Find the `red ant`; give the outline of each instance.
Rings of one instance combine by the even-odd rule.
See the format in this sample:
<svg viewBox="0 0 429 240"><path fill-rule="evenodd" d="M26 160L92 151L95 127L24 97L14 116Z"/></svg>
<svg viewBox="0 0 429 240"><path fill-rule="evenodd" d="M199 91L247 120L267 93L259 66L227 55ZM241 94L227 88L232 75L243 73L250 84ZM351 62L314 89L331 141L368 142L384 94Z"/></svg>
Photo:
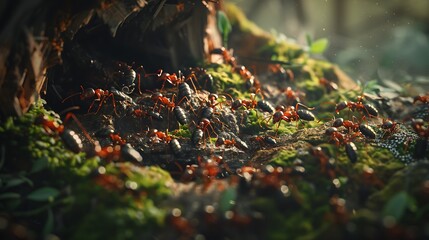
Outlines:
<svg viewBox="0 0 429 240"><path fill-rule="evenodd" d="M160 141L164 141L162 142L169 143L173 138L168 134L168 130L167 132L158 131L157 129L153 129L148 132L148 137L150 137L152 143L158 143Z"/></svg>
<svg viewBox="0 0 429 240"><path fill-rule="evenodd" d="M148 117L152 120L154 117L156 121L161 121L163 120L163 116L160 113L152 111L146 111L142 109L138 108L133 110L132 109L131 114L137 118Z"/></svg>
<svg viewBox="0 0 429 240"><path fill-rule="evenodd" d="M283 81L293 81L294 79L294 74L292 70L283 68L281 65L282 64L270 64L269 66L268 64L269 71L278 76L279 79Z"/></svg>
<svg viewBox="0 0 429 240"><path fill-rule="evenodd" d="M429 138L429 127L424 125L426 124L425 123L423 119L413 119L411 123L412 127L417 134L421 137L424 138Z"/></svg>
<svg viewBox="0 0 429 240"><path fill-rule="evenodd" d="M236 145L237 144L235 140L236 139L226 139L222 137L219 137L216 142L215 145L217 147L224 145L226 147L231 147Z"/></svg>
<svg viewBox="0 0 429 240"><path fill-rule="evenodd" d="M335 110L338 115L340 111L346 108L348 108L352 111L356 111L355 110L366 113L367 114L371 117L377 117L378 115L378 111L373 105L369 104L363 104L363 96L358 96L357 101L357 102L348 101L344 101L337 104Z"/></svg>
<svg viewBox="0 0 429 240"><path fill-rule="evenodd" d="M300 100L299 95L301 94L293 90L292 89L291 87L287 87L283 92L285 94L287 102L293 104L295 104L301 101Z"/></svg>
<svg viewBox="0 0 429 240"><path fill-rule="evenodd" d="M349 130L347 131L359 132L364 136L367 138L374 139L376 136L376 134L374 130L369 126L365 124L360 124L362 123L356 122L356 123L350 120L345 120L342 118L337 118L333 123L333 127L338 127L343 126ZM352 117L356 119L356 117L354 116Z"/></svg>
<svg viewBox="0 0 429 240"><path fill-rule="evenodd" d="M109 136L112 141L115 145L122 145L126 144L126 143L125 139L121 139L123 138L117 133L110 133Z"/></svg>
<svg viewBox="0 0 429 240"><path fill-rule="evenodd" d="M319 160L322 174L323 173L327 173L329 175L330 179L335 179L336 177L336 175L334 169L330 168L328 168L330 159L325 153L322 149L321 147L312 147L310 150L311 155L312 155Z"/></svg>
<svg viewBox="0 0 429 240"><path fill-rule="evenodd" d="M282 120L286 122L296 121L300 120L311 121L315 120L315 117L313 113L309 111L309 110L313 110L315 108L310 108L300 103L297 103L295 107L291 106L289 106L286 108L282 107L278 107L272 117L273 119L273 124L279 123L278 124L277 129L278 129ZM308 110L302 110L297 108L300 106L304 107Z"/></svg>
<svg viewBox="0 0 429 240"><path fill-rule="evenodd" d="M258 142L261 147L267 145L267 144L270 145L275 145L277 143L275 139L269 136L254 136L256 137L252 137L251 140Z"/></svg>
<svg viewBox="0 0 429 240"><path fill-rule="evenodd" d="M112 97L112 102L114 109L115 114L118 116L120 115L116 112L116 105L114 97L114 94L106 90L89 88L85 89L81 85L82 92L73 94L66 98L62 100L62 103L74 96L79 95L81 100L85 100L93 98L94 99L90 106L88 110L88 114L90 112L95 102L100 102L97 111L94 113L97 114L101 108L103 103L108 99L106 98Z"/></svg>
<svg viewBox="0 0 429 240"><path fill-rule="evenodd" d="M238 74L245 80L246 86L247 88L255 91L255 93L261 92L261 96L263 97L263 93L261 91L261 85L258 79L244 66L238 66L234 68L234 71L239 73Z"/></svg>
<svg viewBox="0 0 429 240"><path fill-rule="evenodd" d="M236 61L235 57L233 57L232 53L229 53L231 52L225 49L227 48L222 47L221 48L217 48L212 50L210 53L212 55L216 54L218 55L222 55L222 57L225 63L230 65L231 66L235 68L236 64L237 64Z"/></svg>
<svg viewBox="0 0 429 240"><path fill-rule="evenodd" d="M414 104L419 101L423 103L429 103L429 95L421 95L414 97L413 105Z"/></svg>
<svg viewBox="0 0 429 240"><path fill-rule="evenodd" d="M344 134L340 133L336 127L330 127L325 130L325 135L329 136L330 137L332 141L334 141L337 146L343 145L346 141L346 136Z"/></svg>
<svg viewBox="0 0 429 240"><path fill-rule="evenodd" d="M173 95L171 101L169 98L165 97L159 92L156 92L151 95L151 100L155 102L155 104L154 109L158 103L159 102L163 105L167 107L170 111L173 110L176 105L174 102L175 95Z"/></svg>
<svg viewBox="0 0 429 240"><path fill-rule="evenodd" d="M256 96L256 94L252 93L250 97L250 100L242 99L244 100L238 99L237 99L231 103L231 110L234 111L240 108L240 107L244 107L248 110L255 109L257 105ZM231 95L230 98L232 99Z"/></svg>
<svg viewBox="0 0 429 240"><path fill-rule="evenodd" d="M336 127L330 127L325 131L325 135L329 136L335 143L338 146L343 145L345 146L345 150L348 157L351 162L354 163L357 161L357 148L353 142L351 142L352 137L346 137L344 134L340 133Z"/></svg>
<svg viewBox="0 0 429 240"><path fill-rule="evenodd" d="M197 127L197 128L202 130L203 132L207 132L207 133L210 139L210 133L209 135L208 127L210 126L211 129L216 136L217 134L216 135L215 131L212 125L210 120L206 118L202 118L199 123Z"/></svg>
<svg viewBox="0 0 429 240"><path fill-rule="evenodd" d="M172 85L174 86L178 86L180 83L184 83L187 80L191 80L191 83L196 93L197 91L197 90L194 84L193 80L197 81L196 75L193 73L192 73L188 76L185 78L180 71L178 75L175 74L177 73L170 74L162 71L164 70L160 69L156 75L157 77L158 75L158 80L163 81L163 83L161 89L161 90L164 89L165 83L167 82Z"/></svg>
<svg viewBox="0 0 429 240"><path fill-rule="evenodd" d="M234 68L234 71L238 73L245 81L250 83L252 87L255 79L255 77L246 67L241 65Z"/></svg>
<svg viewBox="0 0 429 240"><path fill-rule="evenodd" d="M77 133L70 129L66 129L64 125L57 122L58 121L48 119L48 116L43 115L36 119L36 123L41 124L47 133L53 132L59 135L63 141L66 146L72 151L76 153L80 152L83 147L82 141ZM93 141L80 122L73 113L68 113L64 119L64 123L68 122L70 118L73 118L76 123L82 131L85 136L88 140Z"/></svg>
<svg viewBox="0 0 429 240"><path fill-rule="evenodd" d="M197 164L187 165L185 171L183 172L183 168L178 163L177 166L182 170L183 174L181 180L186 182L193 180L197 178L201 178L204 183L204 189L208 188L212 182L221 171L219 166L222 162L225 167L226 165L221 156L213 156L212 158L205 160L199 155L197 158Z"/></svg>
<svg viewBox="0 0 429 240"><path fill-rule="evenodd" d="M151 95L151 100L155 102L154 108L155 110L156 106L159 102L164 106L171 112L175 107L180 105L180 104L184 99L188 99L185 97L183 97L177 104L174 102L175 98L176 95L174 93L171 99L171 101L169 98L165 97L159 92L156 92ZM159 110L161 110L160 108Z"/></svg>
<svg viewBox="0 0 429 240"><path fill-rule="evenodd" d="M356 123L350 120L345 120L342 118L339 118L335 119L332 125L332 126L337 128L343 126L350 131L357 132L359 129L359 123ZM354 115L353 117L355 118Z"/></svg>
<svg viewBox="0 0 429 240"><path fill-rule="evenodd" d="M323 86L326 90L328 94L332 91L336 91L338 90L338 86L335 82L327 80L326 78L322 77L323 78L319 78L319 84Z"/></svg>
<svg viewBox="0 0 429 240"><path fill-rule="evenodd" d="M384 132L387 133L391 134L395 132L396 132L398 123L392 120L388 119L382 119L382 124L380 125L379 126L386 131Z"/></svg>
<svg viewBox="0 0 429 240"><path fill-rule="evenodd" d="M118 161L122 159L126 161L141 162L143 159L140 153L136 150L130 145L129 144L101 147L98 143L95 147L95 154L101 158L102 158L108 161Z"/></svg>

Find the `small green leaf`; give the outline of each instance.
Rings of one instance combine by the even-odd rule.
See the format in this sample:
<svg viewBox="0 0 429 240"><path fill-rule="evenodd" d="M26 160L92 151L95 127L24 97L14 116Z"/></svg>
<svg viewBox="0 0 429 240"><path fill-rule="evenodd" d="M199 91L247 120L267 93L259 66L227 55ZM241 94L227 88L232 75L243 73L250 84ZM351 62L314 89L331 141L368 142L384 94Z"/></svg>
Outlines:
<svg viewBox="0 0 429 240"><path fill-rule="evenodd" d="M323 52L325 51L329 44L329 42L327 38L322 38L312 42L310 46L310 52L314 54L324 53Z"/></svg>
<svg viewBox="0 0 429 240"><path fill-rule="evenodd" d="M31 173L35 173L40 171L48 167L49 162L47 158L46 157L42 157L42 158L37 159L33 164L32 168L30 172Z"/></svg>
<svg viewBox="0 0 429 240"><path fill-rule="evenodd" d="M226 14L222 11L218 11L217 14L217 26L220 32L223 37L223 45L226 47L229 34L231 32L232 28L232 27L228 18Z"/></svg>
<svg viewBox="0 0 429 240"><path fill-rule="evenodd" d="M54 225L54 218L53 213L51 208L50 207L47 211L47 219L44 226L43 231L43 233L45 236L51 233L52 233Z"/></svg>
<svg viewBox="0 0 429 240"><path fill-rule="evenodd" d="M32 186L32 182L28 178L22 177L17 178L11 179L11 180L6 182L4 187L5 189L18 186L24 183L28 183L31 187Z"/></svg>
<svg viewBox="0 0 429 240"><path fill-rule="evenodd" d="M401 191L392 197L387 203L384 207L383 211L383 215L386 216L390 216L394 218L398 221L401 219L405 211L408 207L412 207L413 203L413 199L404 191Z"/></svg>
<svg viewBox="0 0 429 240"><path fill-rule="evenodd" d="M9 199L17 199L21 197L21 195L17 193L9 192L11 193L5 193L0 195L0 200Z"/></svg>
<svg viewBox="0 0 429 240"><path fill-rule="evenodd" d="M49 187L43 187L45 188L41 188L34 191L27 196L28 199L36 201L45 201L52 200L57 196L59 195L59 191L57 189Z"/></svg>

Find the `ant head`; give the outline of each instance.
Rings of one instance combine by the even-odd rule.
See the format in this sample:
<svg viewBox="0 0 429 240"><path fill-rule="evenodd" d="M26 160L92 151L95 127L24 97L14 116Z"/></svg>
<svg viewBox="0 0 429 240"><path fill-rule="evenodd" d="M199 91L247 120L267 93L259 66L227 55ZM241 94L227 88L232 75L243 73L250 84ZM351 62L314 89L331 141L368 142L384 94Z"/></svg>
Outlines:
<svg viewBox="0 0 429 240"><path fill-rule="evenodd" d="M208 96L208 100L210 101L217 100L218 99L218 95L214 93L210 93Z"/></svg>

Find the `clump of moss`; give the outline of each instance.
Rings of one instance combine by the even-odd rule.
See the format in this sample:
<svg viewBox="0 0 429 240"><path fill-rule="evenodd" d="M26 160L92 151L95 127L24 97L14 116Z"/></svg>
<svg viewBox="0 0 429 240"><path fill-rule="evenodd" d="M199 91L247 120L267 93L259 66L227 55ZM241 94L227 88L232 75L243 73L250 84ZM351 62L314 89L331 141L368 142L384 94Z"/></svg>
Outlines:
<svg viewBox="0 0 429 240"><path fill-rule="evenodd" d="M250 93L246 89L246 83L239 74L235 72L230 65L224 64L210 64L206 69L208 74L211 74L214 80L212 88L213 88L214 92L228 94L232 97L240 99L250 98Z"/></svg>
<svg viewBox="0 0 429 240"><path fill-rule="evenodd" d="M159 202L168 197L171 193L172 180L169 174L157 167L144 168L135 166L129 163L110 163L106 164L97 157L87 158L85 153L74 153L66 149L59 136L54 133L48 134L41 125L36 124L36 120L41 116L46 116L51 120L60 123L59 116L53 112L45 110L42 101L38 101L28 112L19 118L10 118L0 126L1 151L0 172L2 180L0 199L0 212L13 218L17 217L28 226L29 232L33 232L37 236L45 236L54 232L60 235L72 236L78 239L98 239L102 238L133 239L145 229L152 230L163 224L164 212L158 206ZM113 190L105 187L110 184L108 179L120 179L123 189ZM60 228L55 219L60 219L68 225L67 229ZM101 181L99 175L112 176ZM111 229L119 229L112 233ZM99 169L104 169L102 175Z"/></svg>
<svg viewBox="0 0 429 240"><path fill-rule="evenodd" d="M270 162L277 165L284 166L292 166L293 164L293 160L296 159L297 155L296 151L294 150L283 150L279 152L278 152L276 156L274 156Z"/></svg>
<svg viewBox="0 0 429 240"><path fill-rule="evenodd" d="M189 126L187 125L180 125L178 129L174 130L171 134L172 136L177 137L187 138L191 138L192 134L190 131Z"/></svg>
<svg viewBox="0 0 429 240"><path fill-rule="evenodd" d="M96 185L83 182L76 187L75 203L69 213L69 219L73 219L80 218L79 222L68 229L72 239L99 239L103 238L122 239L136 239L136 236L149 237L163 225L166 212L157 206L162 201L171 194L171 189L173 181L168 173L157 167L139 167L129 163L110 163L105 167L100 176L94 178ZM116 182L114 187L105 179L115 179ZM95 201L96 205L88 204ZM109 229L109 231L104 231L104 229Z"/></svg>

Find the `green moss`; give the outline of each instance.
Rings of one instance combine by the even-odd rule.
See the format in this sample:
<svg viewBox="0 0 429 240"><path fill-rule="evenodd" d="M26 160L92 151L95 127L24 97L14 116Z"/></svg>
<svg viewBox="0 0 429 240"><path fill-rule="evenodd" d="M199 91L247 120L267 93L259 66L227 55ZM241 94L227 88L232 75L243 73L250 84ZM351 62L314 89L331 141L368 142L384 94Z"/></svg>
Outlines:
<svg viewBox="0 0 429 240"><path fill-rule="evenodd" d="M60 122L58 115L43 108L43 102L39 101L26 114L19 118L10 118L0 126L0 138L3 144L4 163L0 168L3 183L0 187L2 194L18 196L14 201L9 201L7 206L2 201L1 208L4 213L21 216L21 220L31 219L31 222L46 223L42 229L38 224L36 233L41 236L51 233L56 227L52 221L46 221L46 215L58 213L60 207L61 213L67 216L64 221L68 229L59 233L74 239L134 239L142 234L148 237L155 229L163 224L165 212L156 205L171 195L171 186L173 182L169 173L157 167L137 167L130 163L110 163L102 168L99 157L87 158L84 153L76 154L66 149L58 135L54 133L48 134L41 125L36 124L36 119L41 116L47 116L52 120ZM111 190L97 182L96 171L101 168L105 169L105 174L115 176L123 183L122 189ZM34 196L29 199L24 196Z"/></svg>
<svg viewBox="0 0 429 240"><path fill-rule="evenodd" d="M138 167L130 163L111 163L105 166L105 176L115 176L122 184L122 188L116 189L112 189L105 186L100 181L96 181L96 185L83 182L76 187L75 198L75 202L68 214L71 219L84 216L84 218L70 228L71 239L135 239L140 235L148 237L156 231L164 223L165 211L157 207L158 203L170 195L173 181L168 173L158 167ZM95 205L90 205L94 201L98 203ZM104 230L109 228L109 232Z"/></svg>
<svg viewBox="0 0 429 240"><path fill-rule="evenodd" d="M243 99L250 98L250 92L247 91L246 86L246 82L239 74L234 72L231 66L226 64L211 64L206 67L207 73L211 74L214 80L213 87L214 92L220 93L227 94L234 98Z"/></svg>
<svg viewBox="0 0 429 240"><path fill-rule="evenodd" d="M266 118L263 113L262 113L257 110L249 110L248 112L247 110L247 115L246 121L243 127L242 126L242 130L244 133L255 134L263 132L270 128L268 122L267 124ZM236 111L243 111L240 109Z"/></svg>
<svg viewBox="0 0 429 240"><path fill-rule="evenodd" d="M242 11L236 6L232 4L225 4L225 11L227 15L229 20L233 26L238 26L240 30L239 31L252 33L254 35L266 35L268 36L264 30L263 30L255 24L247 19L247 18Z"/></svg>
<svg viewBox="0 0 429 240"><path fill-rule="evenodd" d="M190 131L189 126L187 125L180 125L178 129L175 130L170 134L175 137L187 138L191 138L192 134Z"/></svg>
<svg viewBox="0 0 429 240"><path fill-rule="evenodd" d="M292 166L293 164L293 160L295 160L297 155L297 154L295 150L282 150L275 155L270 162L271 163L272 163L283 166Z"/></svg>

